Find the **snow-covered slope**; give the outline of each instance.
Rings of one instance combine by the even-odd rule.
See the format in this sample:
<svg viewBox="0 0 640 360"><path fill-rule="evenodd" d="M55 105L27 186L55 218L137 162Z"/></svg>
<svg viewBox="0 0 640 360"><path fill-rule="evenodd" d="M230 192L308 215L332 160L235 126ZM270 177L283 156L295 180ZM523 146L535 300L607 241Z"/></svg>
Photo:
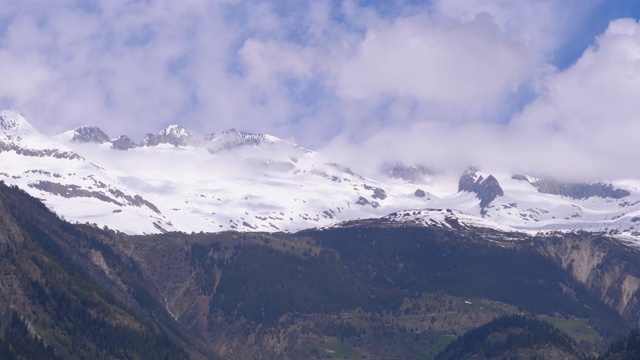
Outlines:
<svg viewBox="0 0 640 360"><path fill-rule="evenodd" d="M620 181L609 184L565 184L524 175L492 173L470 168L461 177L430 173L427 167L394 165L378 179L369 179L355 174L344 165L317 153L270 135L245 133L234 129L221 133L199 137L178 125L171 125L137 143L125 136L111 138L97 127L81 127L51 138L41 134L16 112L3 110L0 114L0 180L20 187L42 200L57 213L72 221L93 223L129 233L147 233L163 231L216 231L234 229L248 231L294 231L312 227L320 227L356 219L375 218L403 225L461 224L465 226L491 228L502 231L569 231L578 230L601 231L640 237L640 181Z"/></svg>
<svg viewBox="0 0 640 360"><path fill-rule="evenodd" d="M178 125L172 125L151 136L147 135L141 146L117 147L123 136L108 142L90 140L103 133L100 129L84 127L50 138L33 129L19 113L3 111L0 179L7 183L17 185L45 202L52 209L69 220L92 223L130 233L146 233L162 231L217 231L230 229L272 231L293 231L350 218L380 216L386 196L379 183L358 176L339 166L330 164L318 154L269 135L244 133L234 130L198 139Z"/></svg>
<svg viewBox="0 0 640 360"><path fill-rule="evenodd" d="M43 135L33 128L19 113L12 111L1 111L0 116L0 179L6 183L18 186L32 195L39 198L60 215L72 221L94 223L130 232L157 231L157 224L166 221L156 206L138 194L123 186L102 167L88 160L61 142Z"/></svg>

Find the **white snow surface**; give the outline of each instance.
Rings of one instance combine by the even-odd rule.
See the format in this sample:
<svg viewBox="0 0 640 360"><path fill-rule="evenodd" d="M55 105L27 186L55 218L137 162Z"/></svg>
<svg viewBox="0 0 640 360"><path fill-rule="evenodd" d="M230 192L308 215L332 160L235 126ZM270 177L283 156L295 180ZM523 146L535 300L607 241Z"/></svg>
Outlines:
<svg viewBox="0 0 640 360"><path fill-rule="evenodd" d="M386 221L428 226L449 226L451 217L468 227L485 227L507 232L572 231L582 230L604 232L629 239L640 239L640 180L613 181L612 186L629 191L631 195L619 199L594 197L579 199L541 193L527 181L512 179L511 174L482 171L497 179L504 192L482 210L475 193L457 192L457 176L438 174L419 184L382 175L377 179L365 178L353 173L345 166L314 152L269 135L244 133L233 129L220 134L213 134L184 146L166 144L139 147L124 151L112 149L111 144L81 143L71 142L69 136L46 136L37 131L16 111L0 111L0 180L19 187L43 201L52 210L69 221L94 224L132 234L154 233L166 231L209 232L228 230L255 231L296 231L312 227L333 226L347 220L382 217ZM179 126L169 126L166 132L184 136L191 134ZM415 196L417 188L426 192L424 197Z"/></svg>
<svg viewBox="0 0 640 360"><path fill-rule="evenodd" d="M191 136L191 134L179 124L172 124L162 129L158 132L158 135L173 136L179 138L187 138Z"/></svg>

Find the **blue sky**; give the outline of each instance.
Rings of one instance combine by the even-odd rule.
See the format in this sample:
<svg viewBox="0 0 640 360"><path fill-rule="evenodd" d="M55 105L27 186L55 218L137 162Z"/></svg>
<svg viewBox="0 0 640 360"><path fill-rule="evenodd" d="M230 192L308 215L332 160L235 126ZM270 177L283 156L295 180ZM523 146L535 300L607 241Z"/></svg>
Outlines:
<svg viewBox="0 0 640 360"><path fill-rule="evenodd" d="M380 160L423 164L435 168L476 164L534 172L596 177L604 173L619 176L637 176L624 166L640 155L635 147L640 133L638 99L640 95L640 4L635 0L556 0L512 1L508 0L276 1L227 0L155 1L94 0L18 1L0 0L0 107L20 110L41 132L55 134L80 125L98 125L113 137L125 133L136 139L172 123L180 123L192 131L204 134L234 128L252 132L265 132L350 159L371 159L362 166L374 167Z"/></svg>
<svg viewBox="0 0 640 360"><path fill-rule="evenodd" d="M611 20L622 18L627 18L640 19L640 3L636 0L616 0L612 1L601 1L594 6L584 15L584 19L577 28L570 41L562 48L558 52L552 63L561 69L564 69L570 66L581 56L585 49L593 44L595 38L606 30Z"/></svg>

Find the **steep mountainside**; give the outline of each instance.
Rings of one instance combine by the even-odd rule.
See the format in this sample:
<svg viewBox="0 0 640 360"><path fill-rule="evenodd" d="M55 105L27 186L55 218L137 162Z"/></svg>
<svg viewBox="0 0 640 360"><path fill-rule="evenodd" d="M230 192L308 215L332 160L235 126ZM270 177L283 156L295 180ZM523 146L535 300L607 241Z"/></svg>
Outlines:
<svg viewBox="0 0 640 360"><path fill-rule="evenodd" d="M88 227L74 226L60 220L38 201L18 189L0 184L0 358L84 359L89 358L117 359L126 358L151 359L185 359L190 357L182 347L189 343L185 334L154 298L152 287L145 283L134 264L114 252L110 245L115 234ZM34 358L29 354L39 349L43 352ZM193 355L199 355L195 346L189 346Z"/></svg>

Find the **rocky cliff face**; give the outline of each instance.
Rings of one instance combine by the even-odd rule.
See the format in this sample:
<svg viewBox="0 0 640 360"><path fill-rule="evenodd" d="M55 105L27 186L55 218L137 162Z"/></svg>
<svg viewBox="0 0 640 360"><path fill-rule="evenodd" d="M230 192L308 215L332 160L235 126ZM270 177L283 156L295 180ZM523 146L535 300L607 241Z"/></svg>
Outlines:
<svg viewBox="0 0 640 360"><path fill-rule="evenodd" d="M483 208L487 207L493 200L499 196L503 196L504 192L496 178L492 175L488 175L485 179L482 175L477 175L478 169L474 167L471 167L464 172L459 181L458 191L463 191L475 193L477 198L480 200L480 207Z"/></svg>
<svg viewBox="0 0 640 360"><path fill-rule="evenodd" d="M112 147L113 149L120 150L128 150L137 147L137 145L132 139L125 135L122 135L112 140L111 139Z"/></svg>
<svg viewBox="0 0 640 360"><path fill-rule="evenodd" d="M96 143L101 144L110 141L109 136L103 131L100 128L91 126L83 126L85 127L80 127L73 130L73 135L71 140L74 141L84 143Z"/></svg>
<svg viewBox="0 0 640 360"><path fill-rule="evenodd" d="M535 246L541 253L555 261L572 274L578 280L584 284L619 313L632 322L637 324L640 320L640 268L640 249L629 246L614 239L582 232L583 233L558 235L540 239Z"/></svg>

